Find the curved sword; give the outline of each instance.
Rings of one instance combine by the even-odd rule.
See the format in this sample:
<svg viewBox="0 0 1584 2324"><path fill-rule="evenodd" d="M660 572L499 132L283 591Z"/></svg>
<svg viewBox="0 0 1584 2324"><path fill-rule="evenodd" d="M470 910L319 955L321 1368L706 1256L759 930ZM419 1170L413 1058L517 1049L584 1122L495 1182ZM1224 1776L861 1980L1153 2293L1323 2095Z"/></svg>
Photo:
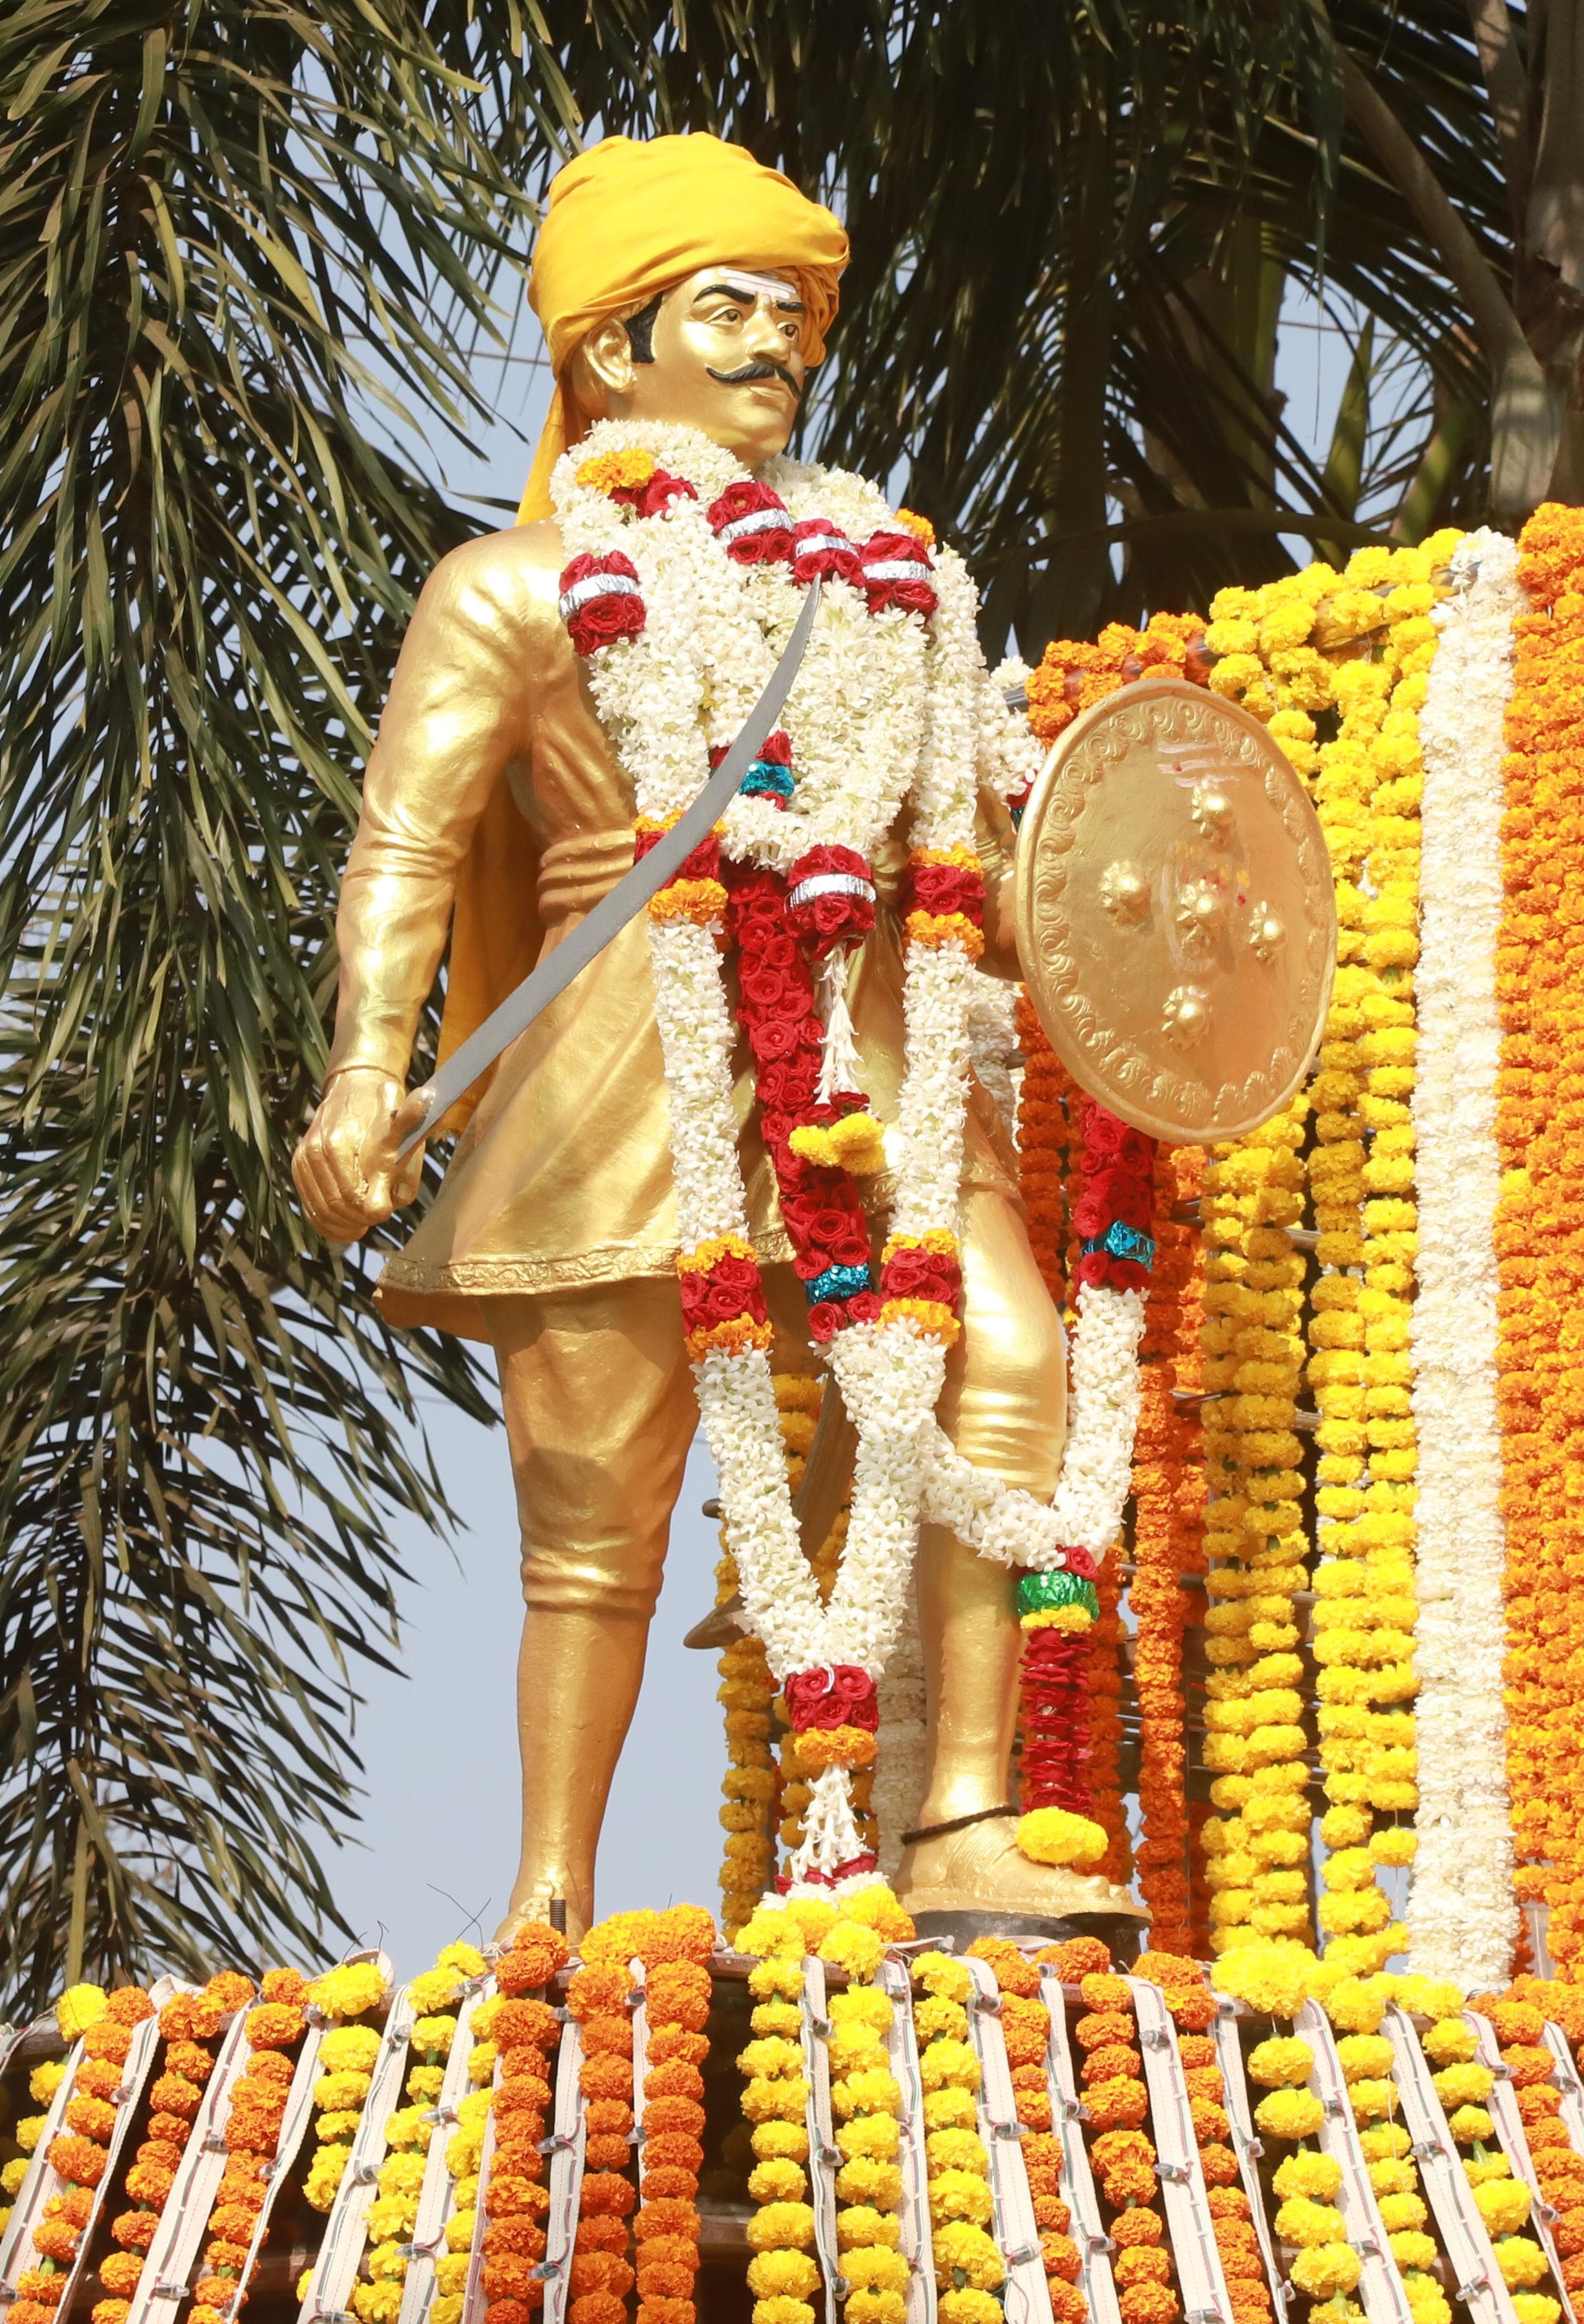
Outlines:
<svg viewBox="0 0 1584 2324"><path fill-rule="evenodd" d="M465 1091L569 984L669 879L710 832L776 725L806 650L817 611L822 585L816 577L808 589L791 636L760 697L723 760L679 819L585 916L575 930L518 985L408 1101L423 1100L425 1112L399 1148L398 1159L406 1157Z"/></svg>

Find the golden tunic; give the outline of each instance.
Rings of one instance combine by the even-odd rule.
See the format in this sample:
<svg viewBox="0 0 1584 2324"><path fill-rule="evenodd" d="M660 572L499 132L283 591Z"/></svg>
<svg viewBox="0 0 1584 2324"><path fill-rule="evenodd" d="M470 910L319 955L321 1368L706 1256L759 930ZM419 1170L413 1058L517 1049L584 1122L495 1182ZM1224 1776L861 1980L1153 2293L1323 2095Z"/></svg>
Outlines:
<svg viewBox="0 0 1584 2324"><path fill-rule="evenodd" d="M485 536L448 556L426 587L406 638L368 772L337 918L342 983L330 1071L366 1064L404 1079L416 1023L444 951L457 881L483 816L536 874L534 888L496 893L498 960L491 1006L526 966L562 940L632 862L631 786L614 761L557 607L564 549L552 522ZM488 1338L480 1299L669 1273L678 1248L661 1050L654 1020L646 918L642 911L504 1054L460 1137L438 1196L405 1250L386 1265L378 1296L391 1320ZM849 1000L875 1111L894 1121L903 1050L901 953L894 899L902 851L892 843L876 871L881 898L875 931L854 962ZM739 1054L736 1093L751 1234L764 1263L789 1258L770 1165L751 1120L751 1072L745 1044ZM968 1129L966 1184L1012 1191L1000 1118L975 1084ZM871 1207L889 1199L889 1176L860 1183ZM1000 862L992 832L989 853L992 928Z"/></svg>

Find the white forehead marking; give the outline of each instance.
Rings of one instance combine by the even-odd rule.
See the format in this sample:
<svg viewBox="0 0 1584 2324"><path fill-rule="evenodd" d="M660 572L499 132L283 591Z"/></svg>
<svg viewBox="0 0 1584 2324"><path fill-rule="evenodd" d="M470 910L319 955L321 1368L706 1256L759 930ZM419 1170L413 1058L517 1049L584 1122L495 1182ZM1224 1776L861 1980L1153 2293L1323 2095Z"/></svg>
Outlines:
<svg viewBox="0 0 1584 2324"><path fill-rule="evenodd" d="M753 298L765 296L777 304L787 305L799 303L796 287L781 279L759 274L729 266L712 269L719 280L732 289Z"/></svg>

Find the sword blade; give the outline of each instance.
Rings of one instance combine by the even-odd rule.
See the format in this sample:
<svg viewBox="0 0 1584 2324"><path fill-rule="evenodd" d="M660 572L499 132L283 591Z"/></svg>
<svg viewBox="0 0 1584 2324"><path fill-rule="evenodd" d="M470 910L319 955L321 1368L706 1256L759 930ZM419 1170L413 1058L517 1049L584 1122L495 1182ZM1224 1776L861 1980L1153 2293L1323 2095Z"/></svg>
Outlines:
<svg viewBox="0 0 1584 2324"><path fill-rule="evenodd" d="M585 916L574 931L512 991L413 1095L425 1101L424 1117L400 1146L399 1158L406 1157L470 1086L570 983L670 878L714 827L777 723L805 653L817 612L821 586L817 578L810 586L790 637L769 679L725 757L677 822Z"/></svg>

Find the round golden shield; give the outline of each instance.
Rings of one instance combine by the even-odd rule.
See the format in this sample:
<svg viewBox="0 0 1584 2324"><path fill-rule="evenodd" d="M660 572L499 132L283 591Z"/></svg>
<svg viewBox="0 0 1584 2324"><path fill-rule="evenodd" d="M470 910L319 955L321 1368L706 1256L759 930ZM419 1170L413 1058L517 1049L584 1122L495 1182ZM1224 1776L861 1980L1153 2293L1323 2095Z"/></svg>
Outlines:
<svg viewBox="0 0 1584 2324"><path fill-rule="evenodd" d="M1303 1082L1322 1034L1336 958L1336 901L1328 853L1316 815L1290 761L1256 718L1201 687L1174 678L1134 682L1078 717L1055 743L1033 789L1018 835L1015 887L1016 937L1029 995L1054 1048L1079 1086L1136 1129L1171 1142L1209 1142L1248 1132L1279 1110Z"/></svg>

